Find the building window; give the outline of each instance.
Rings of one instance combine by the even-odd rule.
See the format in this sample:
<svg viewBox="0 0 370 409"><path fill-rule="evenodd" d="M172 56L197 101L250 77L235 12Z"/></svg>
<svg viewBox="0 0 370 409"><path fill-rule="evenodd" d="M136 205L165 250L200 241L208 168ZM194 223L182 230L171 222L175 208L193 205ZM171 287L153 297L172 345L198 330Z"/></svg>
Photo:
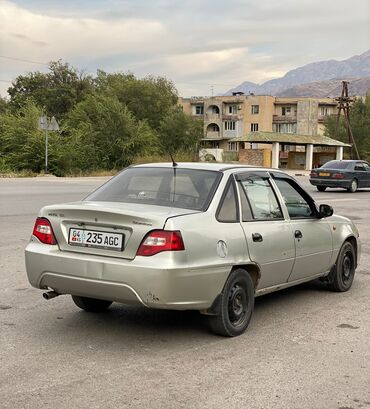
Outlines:
<svg viewBox="0 0 370 409"><path fill-rule="evenodd" d="M329 111L328 107L322 106L320 108L320 115L323 116L327 116L329 115Z"/></svg>
<svg viewBox="0 0 370 409"><path fill-rule="evenodd" d="M196 105L195 108L195 115L203 115L204 113L204 106L202 105Z"/></svg>
<svg viewBox="0 0 370 409"><path fill-rule="evenodd" d="M257 132L258 130L258 123L251 123L251 132Z"/></svg>
<svg viewBox="0 0 370 409"><path fill-rule="evenodd" d="M228 113L231 114L236 114L237 112L237 106L235 105L229 105L228 108Z"/></svg>
<svg viewBox="0 0 370 409"><path fill-rule="evenodd" d="M236 128L236 121L225 121L224 124L224 129L227 130L234 131Z"/></svg>
<svg viewBox="0 0 370 409"><path fill-rule="evenodd" d="M231 151L238 151L238 143L236 142L228 142L228 150Z"/></svg>
<svg viewBox="0 0 370 409"><path fill-rule="evenodd" d="M289 106L283 106L282 109L282 116L291 115L291 107Z"/></svg>
<svg viewBox="0 0 370 409"><path fill-rule="evenodd" d="M259 114L259 105L252 105L251 108L251 114Z"/></svg>
<svg viewBox="0 0 370 409"><path fill-rule="evenodd" d="M282 123L280 124L273 124L273 131L279 133L297 133L297 124L295 123Z"/></svg>

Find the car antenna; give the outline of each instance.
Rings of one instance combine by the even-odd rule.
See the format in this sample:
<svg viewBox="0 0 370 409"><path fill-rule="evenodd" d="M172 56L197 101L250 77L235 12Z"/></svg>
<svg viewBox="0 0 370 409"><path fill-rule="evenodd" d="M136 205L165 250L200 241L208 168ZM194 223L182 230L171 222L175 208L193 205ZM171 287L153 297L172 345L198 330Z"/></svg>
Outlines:
<svg viewBox="0 0 370 409"><path fill-rule="evenodd" d="M178 165L175 161L171 153L169 151L169 155L172 161L172 163L173 167L177 167Z"/></svg>

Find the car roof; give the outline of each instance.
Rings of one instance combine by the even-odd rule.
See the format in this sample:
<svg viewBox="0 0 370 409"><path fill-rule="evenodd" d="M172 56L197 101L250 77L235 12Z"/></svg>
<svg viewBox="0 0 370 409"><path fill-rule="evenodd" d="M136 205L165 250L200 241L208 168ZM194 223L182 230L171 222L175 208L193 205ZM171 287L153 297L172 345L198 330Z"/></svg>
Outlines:
<svg viewBox="0 0 370 409"><path fill-rule="evenodd" d="M220 163L198 162L178 162L176 168L179 169L209 170L223 172L225 171L242 169L254 171L266 171L286 173L281 171L277 169L262 167L246 165L231 163ZM162 163L149 163L137 165L133 165L132 167L158 167L173 168L173 162L164 162Z"/></svg>

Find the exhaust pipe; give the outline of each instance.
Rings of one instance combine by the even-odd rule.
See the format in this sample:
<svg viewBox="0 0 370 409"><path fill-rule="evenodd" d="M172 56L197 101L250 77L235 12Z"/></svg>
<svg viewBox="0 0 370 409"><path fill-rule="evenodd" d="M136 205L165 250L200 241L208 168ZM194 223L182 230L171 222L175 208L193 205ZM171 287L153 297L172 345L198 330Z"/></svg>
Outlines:
<svg viewBox="0 0 370 409"><path fill-rule="evenodd" d="M49 300L56 297L60 295L60 294L55 291L47 291L49 292L44 292L42 295L44 299Z"/></svg>

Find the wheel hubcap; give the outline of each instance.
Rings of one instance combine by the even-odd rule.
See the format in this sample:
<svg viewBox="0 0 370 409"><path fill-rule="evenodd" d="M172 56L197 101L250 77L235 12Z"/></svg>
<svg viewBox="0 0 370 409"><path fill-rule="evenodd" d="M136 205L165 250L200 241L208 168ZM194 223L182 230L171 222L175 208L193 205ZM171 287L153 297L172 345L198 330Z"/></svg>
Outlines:
<svg viewBox="0 0 370 409"><path fill-rule="evenodd" d="M351 252L346 252L343 258L342 267L342 278L344 283L347 283L351 278L353 270L353 257Z"/></svg>
<svg viewBox="0 0 370 409"><path fill-rule="evenodd" d="M234 325L237 325L241 323L246 315L247 309L247 301L246 292L244 288L237 282L231 289L229 294L228 303L228 309L230 322Z"/></svg>
<svg viewBox="0 0 370 409"><path fill-rule="evenodd" d="M352 190L356 190L357 186L357 185L356 181L352 181Z"/></svg>

